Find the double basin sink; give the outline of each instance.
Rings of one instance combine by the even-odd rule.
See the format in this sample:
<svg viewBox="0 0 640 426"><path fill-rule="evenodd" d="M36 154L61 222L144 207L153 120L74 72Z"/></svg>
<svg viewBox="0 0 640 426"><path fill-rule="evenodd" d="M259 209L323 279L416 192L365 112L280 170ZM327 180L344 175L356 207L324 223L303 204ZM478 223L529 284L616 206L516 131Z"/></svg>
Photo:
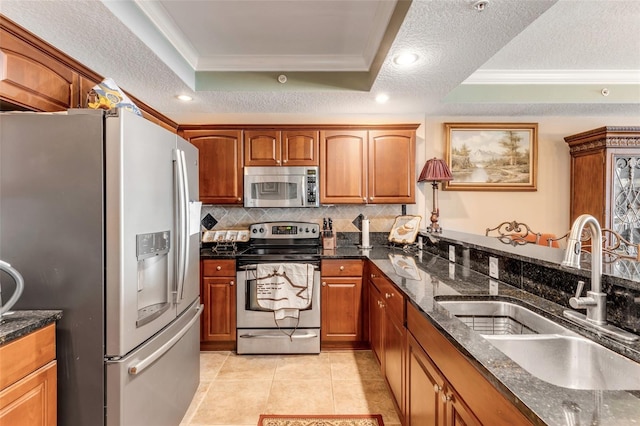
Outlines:
<svg viewBox="0 0 640 426"><path fill-rule="evenodd" d="M438 304L478 333L508 357L534 376L554 385L572 389L593 390L640 390L640 363L635 362L521 305L507 301L495 300L437 300Z"/></svg>

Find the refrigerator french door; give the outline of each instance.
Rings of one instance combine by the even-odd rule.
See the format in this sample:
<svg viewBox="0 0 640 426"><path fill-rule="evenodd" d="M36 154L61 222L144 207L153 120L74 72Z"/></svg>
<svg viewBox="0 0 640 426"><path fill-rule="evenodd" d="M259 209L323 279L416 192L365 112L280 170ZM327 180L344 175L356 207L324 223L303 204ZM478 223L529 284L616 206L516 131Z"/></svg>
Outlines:
<svg viewBox="0 0 640 426"><path fill-rule="evenodd" d="M0 257L25 273L25 291L13 309L62 309L64 315L57 325L58 391L58 424L138 426L142 424L169 425L178 424L196 390L199 378L198 318L200 314L198 253L199 221L197 149L172 133L128 111L69 110L65 113L0 113Z"/></svg>

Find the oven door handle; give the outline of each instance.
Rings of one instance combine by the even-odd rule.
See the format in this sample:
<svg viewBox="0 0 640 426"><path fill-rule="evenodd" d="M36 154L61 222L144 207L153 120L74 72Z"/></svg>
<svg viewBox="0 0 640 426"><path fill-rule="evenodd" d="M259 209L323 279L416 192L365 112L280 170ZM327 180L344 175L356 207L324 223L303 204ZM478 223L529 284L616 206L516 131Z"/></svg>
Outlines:
<svg viewBox="0 0 640 426"><path fill-rule="evenodd" d="M293 339L309 339L318 337L316 333L309 332L304 334L295 334L291 336L287 334L282 333L274 334L257 334L249 333L238 336L241 338L259 338L274 339L278 339L287 337L291 337Z"/></svg>

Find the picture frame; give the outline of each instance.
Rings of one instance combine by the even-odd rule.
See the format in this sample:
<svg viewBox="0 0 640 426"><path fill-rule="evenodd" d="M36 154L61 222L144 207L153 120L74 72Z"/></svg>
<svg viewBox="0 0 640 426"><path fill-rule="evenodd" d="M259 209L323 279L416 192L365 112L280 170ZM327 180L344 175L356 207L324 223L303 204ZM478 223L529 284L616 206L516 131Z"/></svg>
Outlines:
<svg viewBox="0 0 640 426"><path fill-rule="evenodd" d="M444 190L493 191L537 191L537 165L538 123L444 123L446 140L445 160L452 173L453 180L444 182Z"/></svg>

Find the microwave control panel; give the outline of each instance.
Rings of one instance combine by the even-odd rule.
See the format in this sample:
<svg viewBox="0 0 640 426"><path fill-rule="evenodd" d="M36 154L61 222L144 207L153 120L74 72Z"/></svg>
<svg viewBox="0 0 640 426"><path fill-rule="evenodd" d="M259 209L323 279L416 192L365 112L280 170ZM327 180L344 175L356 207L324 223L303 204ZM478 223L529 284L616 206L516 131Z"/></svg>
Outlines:
<svg viewBox="0 0 640 426"><path fill-rule="evenodd" d="M318 205L318 187L317 183L318 175L317 177L318 170L317 168L307 169L306 180L306 187L307 205Z"/></svg>

